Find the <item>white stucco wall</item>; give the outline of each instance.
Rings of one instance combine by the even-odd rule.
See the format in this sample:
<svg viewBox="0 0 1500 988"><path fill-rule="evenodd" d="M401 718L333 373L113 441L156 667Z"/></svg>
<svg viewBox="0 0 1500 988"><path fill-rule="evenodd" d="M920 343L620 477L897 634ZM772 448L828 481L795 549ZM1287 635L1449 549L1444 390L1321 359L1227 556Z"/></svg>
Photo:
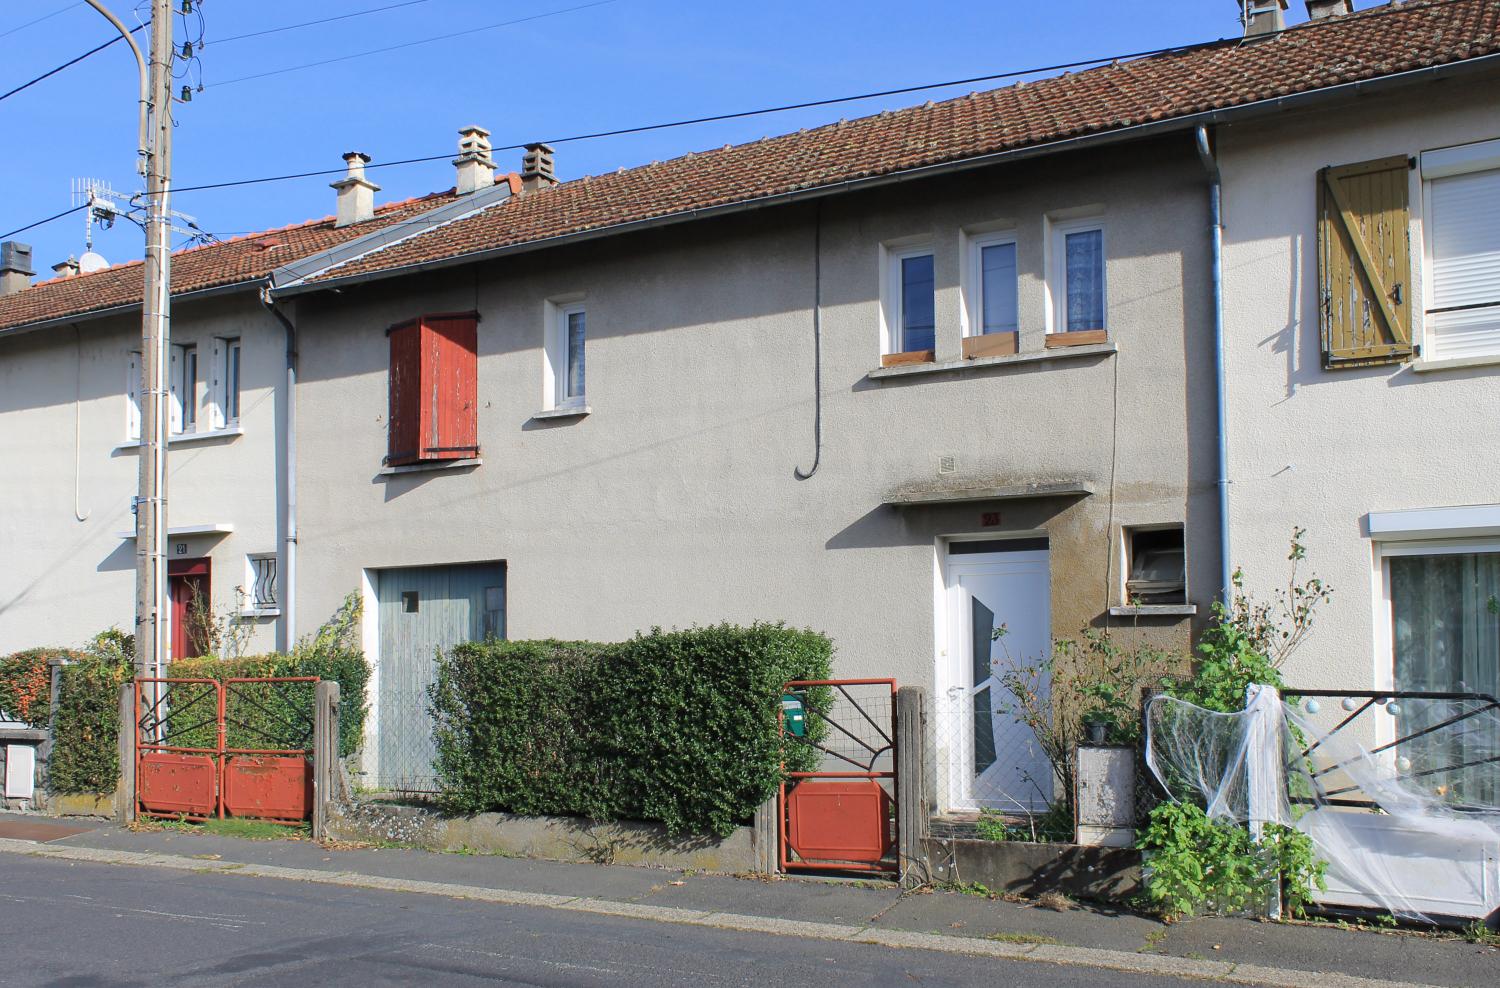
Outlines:
<svg viewBox="0 0 1500 988"><path fill-rule="evenodd" d="M135 530L130 503L137 490L139 459L127 443L127 385L129 352L139 349L139 317L121 315L0 339L0 451L7 466L0 474L0 540L6 565L0 568L0 654L32 646L78 646L109 626L133 631L135 543L119 534ZM213 609L221 615L236 607L234 587L246 583L246 553L278 552L277 436L285 361L281 330L251 297L183 303L174 310L173 343L198 343L200 393L208 381L212 338L240 336L242 343L241 434L170 446L168 528L228 522L233 533L171 538L167 558L211 557ZM250 651L269 650L277 645L275 620L261 617L248 622ZM200 412L200 429L208 430L207 415Z"/></svg>
<svg viewBox="0 0 1500 988"><path fill-rule="evenodd" d="M824 450L816 477L799 482L792 472L813 462L813 205L798 206L565 248L299 299L299 633L313 629L372 568L487 560L507 562L509 637L618 638L652 626L767 619L824 629L837 641L839 672L931 683L934 659L934 572L942 537L1044 531L1052 538L1053 630L1062 635L1099 622L1119 597L1119 526L1186 521L1192 598L1206 605L1217 566L1213 508L1206 188L1187 139L1088 159L1058 159L833 199L822 206ZM879 259L881 243L925 235L936 247L939 361L958 356L960 230L1002 224L1018 231L1023 352L1043 350L1043 218L1083 207L1100 207L1107 223L1109 324L1119 353L875 381L867 375L880 363ZM387 420L387 325L426 312L479 310L479 468L381 477ZM588 307L588 418L542 422L544 302L581 293ZM938 457L952 454L957 484L1082 478L1097 488L1093 497L898 511L881 503L900 484L939 481ZM1142 620L1143 633L1185 649L1188 620ZM1000 528L981 528L981 511L1000 510Z"/></svg>
<svg viewBox="0 0 1500 988"><path fill-rule="evenodd" d="M1500 78L1492 76L1426 84L1406 95L1361 98L1337 109L1293 114L1220 130L1219 149L1225 185L1225 279L1233 563L1244 568L1249 586L1264 595L1287 583L1287 546L1294 525L1307 529L1305 575L1315 572L1334 586L1334 599L1317 620L1313 636L1287 666L1288 681L1310 687L1384 688L1390 682L1389 607L1384 606L1375 545L1365 534L1370 511L1500 502L1496 451L1500 433L1500 365L1420 373L1413 363L1328 371L1321 366L1317 312L1316 179L1319 168L1500 137L1500 105L1494 98ZM1411 173L1413 279L1410 287L1416 341L1422 339L1422 263L1421 174Z"/></svg>

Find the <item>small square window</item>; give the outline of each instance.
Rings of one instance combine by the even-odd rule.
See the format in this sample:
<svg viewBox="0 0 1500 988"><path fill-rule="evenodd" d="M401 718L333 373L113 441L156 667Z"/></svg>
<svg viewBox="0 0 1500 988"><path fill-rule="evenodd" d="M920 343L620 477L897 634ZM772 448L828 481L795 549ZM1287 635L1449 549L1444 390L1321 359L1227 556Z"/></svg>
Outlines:
<svg viewBox="0 0 1500 988"><path fill-rule="evenodd" d="M270 612L279 609L278 585L279 579L277 556L273 553L251 554L247 559L249 584L245 597L245 608L258 612Z"/></svg>
<svg viewBox="0 0 1500 988"><path fill-rule="evenodd" d="M1125 604L1130 605L1163 605L1186 604L1185 555L1184 531L1182 526L1127 528L1125 532L1126 565Z"/></svg>
<svg viewBox="0 0 1500 988"><path fill-rule="evenodd" d="M415 590L401 592L401 596L402 608L405 613L417 613L419 610L419 592Z"/></svg>

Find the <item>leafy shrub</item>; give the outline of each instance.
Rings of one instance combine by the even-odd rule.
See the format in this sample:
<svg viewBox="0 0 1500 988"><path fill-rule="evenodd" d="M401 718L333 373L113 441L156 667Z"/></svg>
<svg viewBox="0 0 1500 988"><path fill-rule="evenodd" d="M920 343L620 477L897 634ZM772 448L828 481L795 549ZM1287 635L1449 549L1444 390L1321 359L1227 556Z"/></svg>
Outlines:
<svg viewBox="0 0 1500 988"><path fill-rule="evenodd" d="M1239 913L1263 903L1283 882L1286 908L1294 915L1301 915L1314 886L1325 889L1325 864L1316 860L1310 838L1297 830L1274 824L1265 825L1261 844L1257 844L1246 827L1212 821L1199 806L1189 803L1162 803L1155 808L1137 846L1147 852L1147 898L1157 910L1169 916L1193 915L1204 910L1225 913Z"/></svg>
<svg viewBox="0 0 1500 988"><path fill-rule="evenodd" d="M0 658L0 714L6 714L35 727L45 727L50 717L51 673L48 661L55 657L68 657L80 654L67 649L47 648L35 648Z"/></svg>
<svg viewBox="0 0 1500 988"><path fill-rule="evenodd" d="M746 627L724 625L668 633L658 629L617 644L491 641L459 645L439 659L437 679L430 691L442 803L451 812L499 811L579 815L595 819L631 818L663 821L671 832L727 835L776 790L783 773L778 712L782 686L787 680L828 678L833 648L825 635L765 623ZM788 749L789 769L809 769L817 751L805 746Z"/></svg>
<svg viewBox="0 0 1500 988"><path fill-rule="evenodd" d="M118 701L121 685L132 678L133 668L130 658L116 651L95 649L61 668L57 714L52 752L48 762L48 790L60 794L112 793L118 782L118 733L120 728Z"/></svg>

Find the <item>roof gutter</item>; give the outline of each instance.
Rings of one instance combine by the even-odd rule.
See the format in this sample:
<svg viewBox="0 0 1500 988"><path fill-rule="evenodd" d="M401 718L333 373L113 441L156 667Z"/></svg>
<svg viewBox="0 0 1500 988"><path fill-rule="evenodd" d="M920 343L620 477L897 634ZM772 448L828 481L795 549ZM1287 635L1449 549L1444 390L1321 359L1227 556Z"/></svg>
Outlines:
<svg viewBox="0 0 1500 988"><path fill-rule="evenodd" d="M40 321L0 328L0 338L124 314L139 312L142 302L136 301L106 308L75 314L55 317ZM265 283L264 277L252 280L239 282L172 295L173 302L192 301L257 288Z"/></svg>
<svg viewBox="0 0 1500 988"><path fill-rule="evenodd" d="M326 290L483 261L502 256L727 215L853 191L869 189L1074 150L1092 148L1275 114L1420 83L1486 71L1500 66L1500 54L1493 54L1269 99L1050 142L864 178L850 179L813 187L611 225L385 269L312 282L296 281L270 290L274 298Z"/></svg>

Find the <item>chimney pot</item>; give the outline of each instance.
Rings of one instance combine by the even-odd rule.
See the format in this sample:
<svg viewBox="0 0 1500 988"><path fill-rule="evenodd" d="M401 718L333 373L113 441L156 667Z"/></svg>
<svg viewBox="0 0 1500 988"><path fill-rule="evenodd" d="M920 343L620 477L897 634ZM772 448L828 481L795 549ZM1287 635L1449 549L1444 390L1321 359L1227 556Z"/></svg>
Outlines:
<svg viewBox="0 0 1500 988"><path fill-rule="evenodd" d="M1334 17L1353 12L1353 0L1306 0L1306 6L1310 21Z"/></svg>
<svg viewBox="0 0 1500 988"><path fill-rule="evenodd" d="M494 182L494 165L491 155L491 143L489 139L489 131L475 124L460 129L459 155L453 162L457 170L456 192L461 196L492 186Z"/></svg>
<svg viewBox="0 0 1500 988"><path fill-rule="evenodd" d="M14 241L6 241L0 244L0 296L9 295L23 290L30 286L32 274L32 249L30 245Z"/></svg>
<svg viewBox="0 0 1500 988"><path fill-rule="evenodd" d="M523 194L540 190L557 184L554 162L554 149L547 144L538 142L525 145L520 175Z"/></svg>
<svg viewBox="0 0 1500 988"><path fill-rule="evenodd" d="M372 219L374 213L373 195L381 188L365 178L365 165L371 160L370 156L357 151L351 151L342 156L347 165L346 177L330 184L337 193L337 203L335 229Z"/></svg>
<svg viewBox="0 0 1500 988"><path fill-rule="evenodd" d="M1240 8L1246 38L1276 33L1285 29L1285 12L1289 5L1289 0L1235 0L1236 6Z"/></svg>
<svg viewBox="0 0 1500 988"><path fill-rule="evenodd" d="M52 270L58 277L65 278L70 278L80 273L80 263L75 256L70 255L66 260L57 263L52 266Z"/></svg>

